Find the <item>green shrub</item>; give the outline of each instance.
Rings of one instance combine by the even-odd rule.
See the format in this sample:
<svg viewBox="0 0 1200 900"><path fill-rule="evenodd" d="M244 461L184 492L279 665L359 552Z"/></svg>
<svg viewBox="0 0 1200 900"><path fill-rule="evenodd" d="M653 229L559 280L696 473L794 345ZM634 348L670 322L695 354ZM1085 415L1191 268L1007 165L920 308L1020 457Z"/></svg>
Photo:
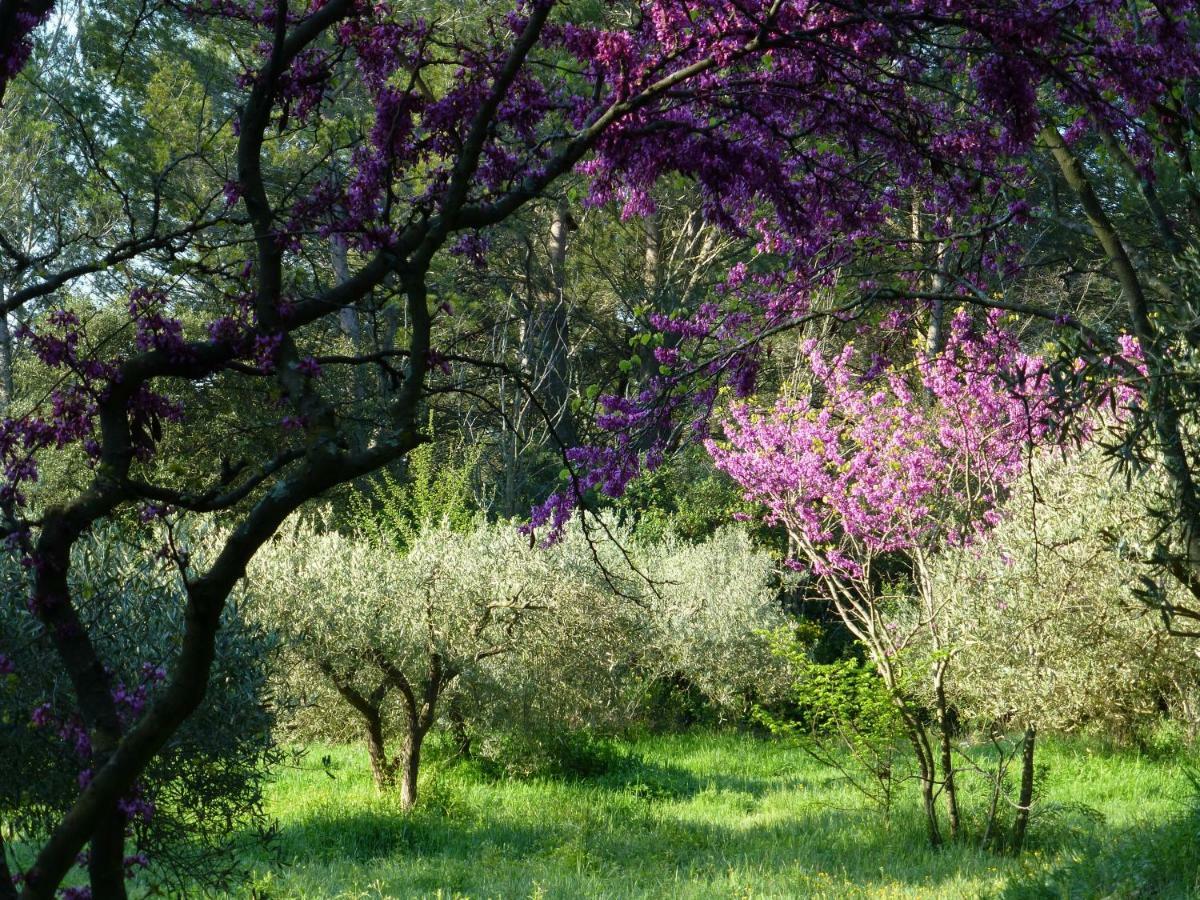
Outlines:
<svg viewBox="0 0 1200 900"><path fill-rule="evenodd" d="M787 660L795 678L784 702L756 708L756 718L775 735L795 739L813 758L841 772L850 783L889 815L899 785L913 775L913 765L904 749L905 730L893 697L872 663L852 656L828 662L816 662L813 652L819 632L810 625L794 630L778 630L771 636L774 652Z"/></svg>
<svg viewBox="0 0 1200 900"><path fill-rule="evenodd" d="M1021 483L1006 506L1006 518L980 543L944 554L932 565L931 578L943 603L941 617L953 658L947 689L955 706L983 728L992 721L1053 731L1085 730L1128 742L1156 726L1165 711L1178 718L1187 729L1195 730L1200 689L1200 662L1192 642L1168 635L1157 612L1148 608L1137 595L1138 582L1149 571L1141 564L1159 529L1148 511L1158 497L1158 487L1150 480L1125 482L1112 476L1111 463L1099 446L1069 456L1049 455L1036 459L1028 483Z"/></svg>
<svg viewBox="0 0 1200 900"><path fill-rule="evenodd" d="M283 757L272 738L274 713L263 664L276 645L272 634L245 621L236 602L225 611L205 702L152 761L135 794L153 813L133 816L131 850L146 854L153 864L148 879L168 885L201 884L215 887L237 883L242 875L237 859L242 843L265 838L270 831L261 804L267 771ZM67 674L46 661L57 659L43 628L26 608L28 590L24 571L9 558L1 571L3 596L0 600L0 653L12 661L14 673L0 680L0 815L24 841L43 839L74 799L87 759L72 743L82 732ZM87 630L111 671L112 687L135 698L120 708L131 716L157 693L183 627L185 597L177 572L146 562L151 556L132 547L115 529L77 544L72 589Z"/></svg>
<svg viewBox="0 0 1200 900"><path fill-rule="evenodd" d="M255 616L286 637L279 668L281 688L308 708L303 720L307 734L336 739L356 730L374 747L376 781L387 788L399 778L402 795L415 796L416 774L405 770L430 728L440 724L455 733L463 753L491 754L502 768L535 769L563 733L613 734L654 721L662 711L646 702L684 680L715 720L740 719L755 701L776 695L785 683L786 662L772 655L763 632L786 621L775 600L773 562L736 529L725 529L699 545L673 539L642 546L610 520L572 528L553 548L536 548L510 523L487 524L477 519L469 529L430 520L398 539L387 524L350 536L302 524L284 532L251 566ZM396 739L400 752L386 749Z"/></svg>

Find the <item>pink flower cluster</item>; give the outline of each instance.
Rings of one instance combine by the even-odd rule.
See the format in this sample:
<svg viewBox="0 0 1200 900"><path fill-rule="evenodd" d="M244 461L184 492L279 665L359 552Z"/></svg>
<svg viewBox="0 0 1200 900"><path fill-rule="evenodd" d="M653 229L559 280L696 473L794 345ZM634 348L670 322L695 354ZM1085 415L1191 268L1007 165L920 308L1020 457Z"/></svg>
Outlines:
<svg viewBox="0 0 1200 900"><path fill-rule="evenodd" d="M994 316L977 329L964 311L955 318L946 348L936 356L921 354L907 367L874 359L865 374L855 368L858 355L851 345L829 359L810 341L807 350L813 384L806 396L786 397L765 409L747 403L734 406L724 424L726 441L705 443L717 466L741 485L747 498L763 505L766 521L780 525L818 551L819 574L857 572L861 553L882 554L961 542L993 524L1006 488L1021 471L1029 449L1047 437L1053 409L1048 379L1039 360L1021 353L1014 336L1000 327Z"/></svg>

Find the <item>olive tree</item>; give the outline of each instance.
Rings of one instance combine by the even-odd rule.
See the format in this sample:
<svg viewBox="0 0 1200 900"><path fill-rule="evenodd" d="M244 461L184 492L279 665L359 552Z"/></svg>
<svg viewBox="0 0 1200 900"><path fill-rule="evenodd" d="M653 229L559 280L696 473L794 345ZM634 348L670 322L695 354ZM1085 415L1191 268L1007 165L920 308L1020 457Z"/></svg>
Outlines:
<svg viewBox="0 0 1200 900"><path fill-rule="evenodd" d="M647 548L648 568L658 585L647 597L652 636L651 642L660 676L681 672L720 713L736 716L746 714L755 702L775 700L787 690L790 666L773 652L766 634L789 624L779 603L775 561L765 551L755 548L745 530L727 525L702 542L691 543L670 535Z"/></svg>
<svg viewBox="0 0 1200 900"><path fill-rule="evenodd" d="M604 516L589 530L581 523L574 524L554 547L543 550L558 586L559 598L553 618L537 620L520 649L493 662L494 681L484 709L475 703L471 712L483 729L525 736L527 744L567 730L618 732L634 725L662 725L662 708L652 698L682 685L719 718L734 719L745 716L755 702L776 700L790 684L790 664L771 653L769 633L789 623L779 604L775 562L768 553L754 547L744 530L729 526L697 544L670 535L655 541L639 541L630 531Z"/></svg>
<svg viewBox="0 0 1200 900"><path fill-rule="evenodd" d="M943 625L954 653L956 676L946 686L959 711L981 725L1024 729L1023 767L1013 842L1021 843L1033 794L1034 744L1038 732L1092 728L1111 734L1128 734L1172 705L1194 718L1193 703L1200 680L1200 661L1193 647L1170 636L1154 611L1139 598L1139 560L1148 559L1160 531L1149 511L1167 485L1153 476L1130 480L1115 477L1101 447L1096 443L1075 454L1041 454L1007 502L1003 521L979 544L943 552L930 566L930 575L944 600ZM1174 581L1157 586L1168 591L1183 591Z"/></svg>
<svg viewBox="0 0 1200 900"><path fill-rule="evenodd" d="M415 804L422 743L437 719L439 702L452 684L476 680L487 660L509 652L521 642L533 616L550 614L556 606L554 578L548 577L546 562L512 527L481 526L463 534L440 525L419 534L401 555L379 544L301 525L277 541L251 568L257 612L284 631L289 663L332 686L362 720L374 778L381 788L393 786L399 776L401 802L406 809ZM399 754L389 754L386 741L393 709L399 712L402 736Z"/></svg>
<svg viewBox="0 0 1200 900"><path fill-rule="evenodd" d="M253 614L284 632L284 689L297 693L336 692L339 710L352 709L363 728L375 781L382 790L398 783L404 807L415 803L422 742L440 718L496 736L514 735L529 748L547 736L589 729L615 731L644 718L647 687L681 677L698 688L708 702L731 714L743 714L754 700L781 690L787 681L784 663L770 653L766 633L787 621L775 601L773 562L736 529L726 529L699 545L673 539L641 546L611 519L601 518L587 527L577 523L553 548L532 547L511 523L482 523L466 531L431 522L402 544L297 525L273 542L250 571ZM344 715L329 712L328 731L338 734ZM388 752L391 733L400 734L400 753Z"/></svg>

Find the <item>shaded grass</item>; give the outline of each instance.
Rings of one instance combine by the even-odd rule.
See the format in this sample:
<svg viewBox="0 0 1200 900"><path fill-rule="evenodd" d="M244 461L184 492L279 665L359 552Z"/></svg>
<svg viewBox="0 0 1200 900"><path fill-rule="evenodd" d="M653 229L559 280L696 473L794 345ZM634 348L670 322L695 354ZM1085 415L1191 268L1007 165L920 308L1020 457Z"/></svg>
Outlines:
<svg viewBox="0 0 1200 900"><path fill-rule="evenodd" d="M1110 752L1082 743L1048 743L1041 749L1047 813L1035 822L1028 854L1017 860L965 846L929 850L913 799L906 796L886 824L840 779L793 747L744 735L693 734L645 739L632 745L602 773L585 778L498 779L472 764L434 760L425 768L420 808L405 816L391 797L377 795L367 773L365 755L356 748L313 748L300 767L280 773L270 789L270 812L279 819L278 864L266 858L251 860L255 874L241 894L248 897L922 897L1188 897L1200 895L1200 819L1190 815L1191 790L1183 763Z"/></svg>

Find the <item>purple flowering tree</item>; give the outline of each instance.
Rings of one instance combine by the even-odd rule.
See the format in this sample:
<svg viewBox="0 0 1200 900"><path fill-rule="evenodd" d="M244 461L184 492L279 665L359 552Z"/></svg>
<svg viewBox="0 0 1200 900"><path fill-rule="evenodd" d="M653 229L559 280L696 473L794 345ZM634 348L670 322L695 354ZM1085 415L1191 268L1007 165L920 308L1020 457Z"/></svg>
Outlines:
<svg viewBox="0 0 1200 900"><path fill-rule="evenodd" d="M737 403L725 422L726 442L709 441L707 447L717 465L742 486L746 498L762 505L766 521L787 529L794 567L809 574L853 636L862 643L890 693L916 755L931 844L942 843L934 802L939 787L945 792L950 838L958 837L960 818L945 700L945 680L952 650L943 639L942 605L928 573L929 558L940 549L964 544L996 521L998 504L1025 467L1032 448L1046 437L1053 412L1044 364L1021 353L1016 337L993 322L976 331L965 312L953 318L944 349L934 357L921 352L909 366L875 359L862 371L852 344L830 359L809 341L811 383L805 395L782 398L768 409ZM935 651L929 670L940 734L931 737L912 693L906 653L921 639Z"/></svg>
<svg viewBox="0 0 1200 900"><path fill-rule="evenodd" d="M31 352L60 378L45 403L0 422L4 506L11 543L33 572L30 602L69 677L92 751L93 775L27 870L19 873L25 897L50 897L87 843L93 895L123 896L126 805L140 773L203 699L222 609L253 555L291 512L313 497L401 458L427 438L421 428L430 399L456 389L455 370L492 366L482 348L438 346L450 309L429 290L434 261L478 254L488 235L570 172L588 178L590 203L616 203L628 217L650 214L655 181L673 173L695 181L706 221L756 241L757 265L734 267L718 295L694 309L644 314L660 337L654 352L660 370L635 397L607 397L599 426L612 440L570 452L567 490L534 513L533 527L562 525L573 503L592 489L615 494L687 434L701 435L720 386L750 395L770 336L812 318L814 292L829 289L838 272L866 270L916 206L945 249L927 260L927 235L905 231L910 262L862 285L836 312L843 315L886 296L1019 307L990 291L1016 260L1001 231L1025 221L1031 170L1016 163L1044 130L1044 105L1105 123L1137 164L1147 154L1145 114L1197 71L1193 4L1177 0L1155 4L899 0L871 5L781 0L647 0L581 8L552 0L481 4L471 28L385 2L206 0L155 7L151 23L226 42L246 67L228 101L235 135L230 153L207 172L224 170L223 210L206 207L171 235L130 241L48 274L5 300L5 309L40 313L21 336ZM233 528L212 561L198 568L183 548L167 546L186 579L187 613L177 658L136 719L123 721L102 660L68 589L72 547L99 522L132 512L160 536L178 516L223 515ZM57 298L119 262L136 282L121 300L132 343L118 350L87 340L85 322ZM379 349L332 352L324 338L351 311L375 308L383 296L400 307L403 326ZM0 45L8 75L20 69L44 4L2 3ZM44 509L30 498L48 458L80 452L92 467L87 478ZM215 383L234 396L258 396L229 421L198 419L181 397L204 397ZM220 465L212 451L247 427L263 434L251 459ZM373 396L345 391L341 373L367 367L385 374ZM331 148L297 168L281 164L290 149ZM362 124L333 142L323 128L336 115ZM336 248L332 279L310 263L318 249ZM195 463L187 478L171 477L170 455ZM1058 311L1020 307L1053 322Z"/></svg>

